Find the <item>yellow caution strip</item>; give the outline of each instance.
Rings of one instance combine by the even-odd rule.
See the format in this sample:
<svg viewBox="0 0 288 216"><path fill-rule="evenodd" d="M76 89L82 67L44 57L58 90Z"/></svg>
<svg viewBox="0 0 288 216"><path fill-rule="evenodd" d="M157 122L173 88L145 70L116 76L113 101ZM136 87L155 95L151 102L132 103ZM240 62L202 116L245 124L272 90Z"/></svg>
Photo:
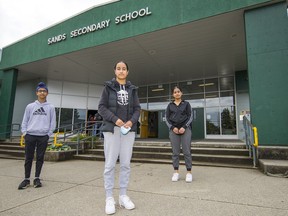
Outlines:
<svg viewBox="0 0 288 216"><path fill-rule="evenodd" d="M53 145L57 147L60 147L64 144L58 143L57 144L57 140L59 133L58 131L57 133L55 133L54 137L54 141Z"/></svg>
<svg viewBox="0 0 288 216"><path fill-rule="evenodd" d="M24 135L21 135L20 142L20 146L24 147L25 146L25 142Z"/></svg>
<svg viewBox="0 0 288 216"><path fill-rule="evenodd" d="M252 144L256 147L258 147L258 135L257 128L255 127L253 127L254 135L254 144Z"/></svg>

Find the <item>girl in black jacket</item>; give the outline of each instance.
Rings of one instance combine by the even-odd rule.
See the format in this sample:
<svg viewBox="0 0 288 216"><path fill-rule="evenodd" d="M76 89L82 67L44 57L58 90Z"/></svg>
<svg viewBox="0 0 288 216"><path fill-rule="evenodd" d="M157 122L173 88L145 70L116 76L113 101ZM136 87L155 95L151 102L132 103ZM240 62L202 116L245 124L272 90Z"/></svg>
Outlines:
<svg viewBox="0 0 288 216"><path fill-rule="evenodd" d="M172 177L172 181L175 182L179 180L179 158L181 146L182 144L182 150L184 155L185 163L187 171L186 178L186 182L192 182L192 173L191 171L192 167L191 144L191 134L192 136L191 128L192 118L193 120L192 114L192 110L189 102L185 101L181 99L182 95L182 91L179 86L175 86L172 90L172 94L174 99L171 103L168 104L166 111L166 123L169 129L169 137L171 142L172 148L172 154L173 152L172 158L174 171L175 171Z"/></svg>
<svg viewBox="0 0 288 216"><path fill-rule="evenodd" d="M112 214L116 213L115 202L113 195L115 166L119 155L120 167L119 186L120 190L119 199L119 204L125 208L130 210L135 208L134 204L126 194L129 181L130 171L130 163L132 155L133 146L135 139L135 132L137 128L137 124L140 114L140 106L136 87L126 80L129 72L127 63L120 61L115 65L114 70L116 78L113 79L105 83L105 86L100 99L98 109L99 114L103 117L103 123L101 129L103 131L104 139L105 168L104 171L104 183L106 194L106 203L105 210L106 214Z"/></svg>

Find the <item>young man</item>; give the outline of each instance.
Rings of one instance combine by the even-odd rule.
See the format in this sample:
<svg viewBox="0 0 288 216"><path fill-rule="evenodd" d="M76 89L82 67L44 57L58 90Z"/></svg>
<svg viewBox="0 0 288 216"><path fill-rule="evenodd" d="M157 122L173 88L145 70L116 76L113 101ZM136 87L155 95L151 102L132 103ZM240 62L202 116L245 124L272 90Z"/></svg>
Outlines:
<svg viewBox="0 0 288 216"><path fill-rule="evenodd" d="M38 98L35 102L28 104L25 111L21 127L22 134L25 136L25 162L24 166L25 170L25 178L19 185L18 189L24 189L30 186L30 177L32 165L35 150L36 148L36 163L35 178L33 184L35 188L42 186L40 179L40 175L41 171L44 161L44 157L48 142L50 136L52 135L56 125L56 118L55 107L46 101L48 93L48 89L45 83L40 82L36 89L36 94Z"/></svg>

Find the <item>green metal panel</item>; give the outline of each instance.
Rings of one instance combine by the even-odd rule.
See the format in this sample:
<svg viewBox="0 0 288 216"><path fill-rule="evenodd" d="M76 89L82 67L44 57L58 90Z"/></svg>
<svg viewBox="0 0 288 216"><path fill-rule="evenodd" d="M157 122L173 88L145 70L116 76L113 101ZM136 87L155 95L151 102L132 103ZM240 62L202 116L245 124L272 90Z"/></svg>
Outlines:
<svg viewBox="0 0 288 216"><path fill-rule="evenodd" d="M192 138L193 140L198 139L204 139L205 137L204 119L204 108L193 108L193 114L192 131Z"/></svg>
<svg viewBox="0 0 288 216"><path fill-rule="evenodd" d="M15 95L16 89L18 70L11 70L7 71L0 71L1 88L0 101L0 141L9 137L9 134L3 134L6 132L10 131L10 127L8 126L7 125L10 125L12 121L13 112ZM2 126L6 125L5 127Z"/></svg>
<svg viewBox="0 0 288 216"><path fill-rule="evenodd" d="M252 124L258 128L259 142L260 145L288 145L287 121L288 119L288 102L287 97L288 87L287 83L288 79L288 28L287 3L283 2L247 12L245 17L247 49L249 85L251 116Z"/></svg>
<svg viewBox="0 0 288 216"><path fill-rule="evenodd" d="M0 69L4 69L14 67L18 65L75 51L119 40L146 33L155 31L193 21L209 17L266 2L272 2L272 0L204 0L176 0L143 0L139 1L133 0L126 0L95 8L78 15L52 27L16 43L3 49L3 56L0 65ZM139 10L148 8L148 14L116 25L115 17L131 13ZM103 25L101 29L77 37L71 38L71 32L78 29L82 29L93 24L101 26L106 20L110 20L109 25ZM48 46L48 39L57 37L61 41ZM64 36L66 33L65 40L61 40Z"/></svg>

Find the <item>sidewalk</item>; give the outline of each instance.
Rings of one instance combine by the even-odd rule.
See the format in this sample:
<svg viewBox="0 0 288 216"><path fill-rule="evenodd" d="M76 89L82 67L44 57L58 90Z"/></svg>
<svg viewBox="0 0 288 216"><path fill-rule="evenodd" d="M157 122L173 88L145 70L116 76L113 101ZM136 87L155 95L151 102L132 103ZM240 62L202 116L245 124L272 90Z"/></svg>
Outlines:
<svg viewBox="0 0 288 216"><path fill-rule="evenodd" d="M170 216L190 215L197 216L224 216L228 215L247 216L288 216L288 179L267 176L255 169L239 169L197 166L193 166L193 183L186 183L184 179L185 175L184 166L180 167L181 178L180 182L171 182L172 169L170 165L151 164L133 163L128 194L136 205L136 209L130 211L117 207L115 216L157 216L161 215ZM23 178L24 168L24 161L18 160L0 159L0 216L104 216L105 198L103 184L103 172L104 162L75 160L61 162L45 162L41 176L43 187L37 189L30 187L24 190L18 190L17 187ZM118 200L118 181L116 181L115 200ZM117 177L119 168L117 164Z"/></svg>

